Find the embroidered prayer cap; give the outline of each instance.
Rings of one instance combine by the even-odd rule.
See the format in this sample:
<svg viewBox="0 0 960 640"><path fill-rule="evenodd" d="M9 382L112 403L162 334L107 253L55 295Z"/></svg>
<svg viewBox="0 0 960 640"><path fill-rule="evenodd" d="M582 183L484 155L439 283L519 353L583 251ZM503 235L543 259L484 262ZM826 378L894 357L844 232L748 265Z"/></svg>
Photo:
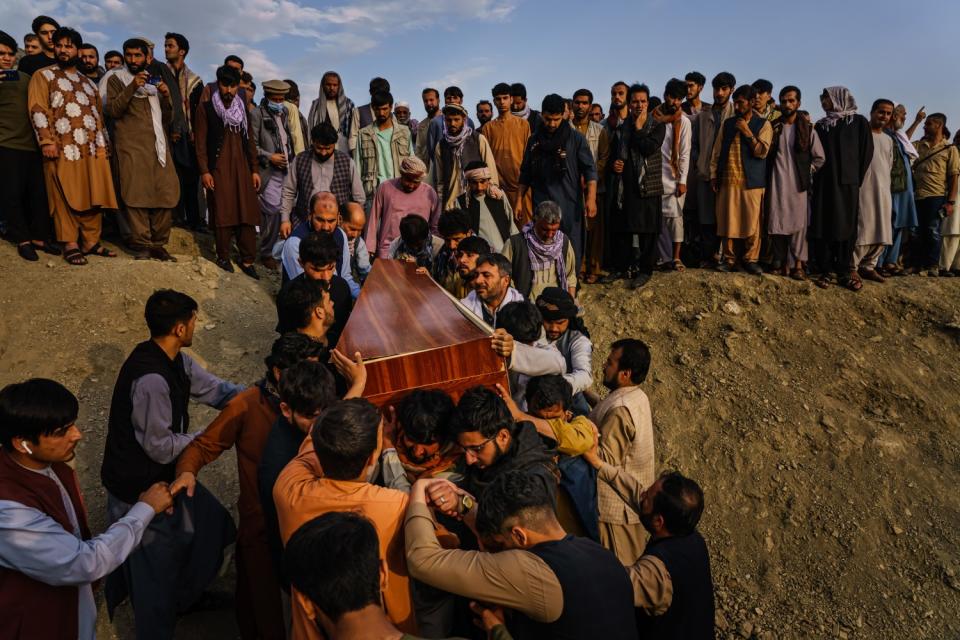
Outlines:
<svg viewBox="0 0 960 640"><path fill-rule="evenodd" d="M466 108L461 105L455 104L448 104L443 107L442 111L444 115L450 114L453 115L461 115L466 118L468 115Z"/></svg>
<svg viewBox="0 0 960 640"><path fill-rule="evenodd" d="M154 49L155 47L154 42L144 36L138 36L133 39L139 40L145 43L150 49Z"/></svg>

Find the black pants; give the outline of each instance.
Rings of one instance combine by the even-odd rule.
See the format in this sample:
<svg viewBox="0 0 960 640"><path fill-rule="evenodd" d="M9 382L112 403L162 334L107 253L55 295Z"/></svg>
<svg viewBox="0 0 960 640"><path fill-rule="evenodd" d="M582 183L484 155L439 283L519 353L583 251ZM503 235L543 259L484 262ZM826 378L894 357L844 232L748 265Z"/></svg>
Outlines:
<svg viewBox="0 0 960 640"><path fill-rule="evenodd" d="M936 196L916 200L916 206L918 218L918 225L915 235L915 242L910 256L912 265L921 268L938 267L941 248L941 237L940 230L941 222L939 211L946 201L946 196Z"/></svg>
<svg viewBox="0 0 960 640"><path fill-rule="evenodd" d="M41 156L39 152L12 149L0 147L0 183L2 191L2 209L7 222L7 231L11 240L18 244L32 240L37 241L47 241L50 235L51 220L45 187Z"/></svg>
<svg viewBox="0 0 960 640"><path fill-rule="evenodd" d="M196 167L175 163L180 185L180 200L177 208L178 214L188 226L195 227L201 223L199 207L199 174Z"/></svg>
<svg viewBox="0 0 960 640"><path fill-rule="evenodd" d="M614 271L625 272L634 269L640 273L652 274L656 261L656 247L657 233L634 233L618 231L610 234L610 247L609 258ZM638 246L634 247L634 238L638 238Z"/></svg>
<svg viewBox="0 0 960 640"><path fill-rule="evenodd" d="M834 273L839 277L846 277L850 272L855 240L835 241L820 238L810 242L809 248L812 256L814 256L817 267L823 274Z"/></svg>

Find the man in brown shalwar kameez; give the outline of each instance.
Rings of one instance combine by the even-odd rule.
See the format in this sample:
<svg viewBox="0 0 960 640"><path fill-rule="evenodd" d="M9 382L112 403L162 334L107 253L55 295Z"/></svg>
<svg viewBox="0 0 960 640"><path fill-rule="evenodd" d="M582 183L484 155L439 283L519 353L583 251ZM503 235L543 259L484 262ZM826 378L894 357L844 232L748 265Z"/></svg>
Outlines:
<svg viewBox="0 0 960 640"><path fill-rule="evenodd" d="M256 225L261 221L257 193L260 186L256 149L243 100L236 100L240 82L240 74L237 69L225 65L217 69L217 91L213 92L209 101L202 102L195 113L195 138L202 185L206 191L212 226L214 230L217 255L217 265L226 271L233 272L230 256L231 241L235 236L240 256L240 269L251 278L259 279L254 266L257 249Z"/></svg>
<svg viewBox="0 0 960 640"><path fill-rule="evenodd" d="M105 113L115 120L114 146L118 161L121 196L125 204L131 235L129 244L136 252L136 259L154 258L165 261L176 261L164 247L169 238L173 212L179 201L180 187L166 132L173 118L173 109L169 89L162 80L154 84L146 67L148 45L140 39L130 39L123 44L125 65L117 69L107 81Z"/></svg>
<svg viewBox="0 0 960 640"><path fill-rule="evenodd" d="M530 125L527 121L511 114L510 85L501 82L492 89L493 101L499 115L482 126L481 132L488 141L496 166L496 173L499 178L499 187L506 195L519 227L530 220L532 215L532 194L528 193L521 199L519 181L520 167L531 131Z"/></svg>
<svg viewBox="0 0 960 640"><path fill-rule="evenodd" d="M86 255L113 257L117 255L100 244L102 209L118 208L108 158L106 133L100 111L100 97L95 84L77 71L78 48L82 42L82 36L71 28L61 28L53 35L57 63L39 71L32 76L28 91L28 109L44 159L44 172L48 202L57 240L64 243L64 260L73 265L87 264Z"/></svg>

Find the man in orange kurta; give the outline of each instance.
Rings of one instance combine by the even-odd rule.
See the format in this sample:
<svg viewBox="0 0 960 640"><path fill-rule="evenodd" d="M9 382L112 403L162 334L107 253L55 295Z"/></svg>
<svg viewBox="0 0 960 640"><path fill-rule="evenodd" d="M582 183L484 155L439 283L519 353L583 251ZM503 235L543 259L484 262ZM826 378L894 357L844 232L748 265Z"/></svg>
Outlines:
<svg viewBox="0 0 960 640"><path fill-rule="evenodd" d="M384 608L391 621L405 633L416 633L416 625L404 550L403 523L408 499L406 493L369 484L368 477L381 453L382 417L378 409L367 400L358 398L343 401L329 408L316 423L309 438L305 440L299 454L283 471L275 484L273 494L277 509L281 536L285 544L300 526L318 516L335 511L353 511L362 514L374 524L379 538L381 558L385 561L388 575L383 597ZM319 630L297 598L292 598L292 640L323 640Z"/></svg>
<svg viewBox="0 0 960 640"><path fill-rule="evenodd" d="M493 88L493 101L500 115L482 126L481 132L487 140L495 160L500 189L506 194L519 226L529 220L532 214L532 195L529 193L521 200L519 181L520 167L528 140L531 134L530 126L527 121L510 113L511 101L509 85L502 83Z"/></svg>
<svg viewBox="0 0 960 640"><path fill-rule="evenodd" d="M282 372L302 360L321 357L323 350L320 344L301 334L288 334L276 340L266 361L268 372L261 381L236 395L212 423L184 449L177 462L177 481L170 487L175 493L181 485L191 493L199 470L217 459L226 450L236 446L239 493L238 503L239 523L236 547L236 586L235 605L240 637L246 640L283 640L286 636L277 570L273 565L257 483L258 469L268 435L279 414L280 400L277 389Z"/></svg>
<svg viewBox="0 0 960 640"><path fill-rule="evenodd" d="M107 138L100 109L101 100L95 84L77 70L80 34L70 29L60 29L55 36L56 64L39 71L31 78L28 91L28 109L44 159L44 172L48 202L54 225L57 240L65 244L64 258L72 264L86 264L81 252L112 257L113 253L99 245L103 209L118 209L108 157ZM84 245L78 248L81 239Z"/></svg>

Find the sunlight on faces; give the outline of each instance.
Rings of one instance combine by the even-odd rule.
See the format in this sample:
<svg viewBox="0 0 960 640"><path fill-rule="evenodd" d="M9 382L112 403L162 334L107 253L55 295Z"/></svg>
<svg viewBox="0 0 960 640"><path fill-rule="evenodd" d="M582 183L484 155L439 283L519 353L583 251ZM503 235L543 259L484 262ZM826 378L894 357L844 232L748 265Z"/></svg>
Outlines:
<svg viewBox="0 0 960 640"><path fill-rule="evenodd" d="M439 107L439 97L435 92L430 92L422 96L422 100L425 110L429 113L435 110Z"/></svg>
<svg viewBox="0 0 960 640"><path fill-rule="evenodd" d="M377 124L383 124L391 119L392 109L392 104L388 104L371 107Z"/></svg>
<svg viewBox="0 0 960 640"><path fill-rule="evenodd" d="M445 113L443 116L445 121L448 134L454 136L460 133L464 125L464 115L457 113Z"/></svg>
<svg viewBox="0 0 960 640"><path fill-rule="evenodd" d="M74 421L46 435L39 435L36 442L24 440L32 453L28 454L32 459L42 463L50 464L59 462L64 463L69 462L75 458L77 445L82 438L82 434ZM21 440L13 440L15 445Z"/></svg>
<svg viewBox="0 0 960 640"><path fill-rule="evenodd" d="M179 47L175 39L171 38L166 38L164 44L164 55L168 61L175 61L180 59L181 55L186 55Z"/></svg>
<svg viewBox="0 0 960 640"><path fill-rule="evenodd" d="M34 55L40 53L42 49L40 44L39 39L33 39L25 42L24 45L24 50L27 55Z"/></svg>
<svg viewBox="0 0 960 640"><path fill-rule="evenodd" d="M468 184L471 194L475 197L479 197L485 195L489 188L490 180L486 178L477 179L473 178L468 180Z"/></svg>
<svg viewBox="0 0 960 640"><path fill-rule="evenodd" d="M784 116L790 116L796 112L800 107L800 102L795 91L789 91L780 98L780 105L781 111Z"/></svg>
<svg viewBox="0 0 960 640"><path fill-rule="evenodd" d="M463 278L465 278L476 269L476 264L479 257L478 253L458 251L456 252L457 272Z"/></svg>
<svg viewBox="0 0 960 640"><path fill-rule="evenodd" d="M146 57L141 49L131 49L133 48L124 50L124 61L129 71L133 74L137 74L143 70L146 62Z"/></svg>
<svg viewBox="0 0 960 640"><path fill-rule="evenodd" d="M590 115L591 120L595 122L600 123L603 119L604 115L601 107L597 106L591 108Z"/></svg>
<svg viewBox="0 0 960 640"><path fill-rule="evenodd" d="M458 232L448 236L444 238L444 243L446 248L451 251L456 252L460 242L470 234L463 232Z"/></svg>
<svg viewBox="0 0 960 640"><path fill-rule="evenodd" d="M871 128L885 128L893 116L893 106L886 103L878 105L871 113Z"/></svg>
<svg viewBox="0 0 960 640"><path fill-rule="evenodd" d="M52 24L42 24L37 34L39 41L39 45L44 49L48 51L54 50L55 48L53 41L53 35L57 32L57 27Z"/></svg>
<svg viewBox="0 0 960 640"><path fill-rule="evenodd" d="M331 74L329 74L322 79L322 89L327 100L335 100L338 95L340 87L340 81L338 77Z"/></svg>
<svg viewBox="0 0 960 640"><path fill-rule="evenodd" d="M635 118L639 117L644 112L647 110L649 101L649 95L641 90L633 93L630 97L629 107L631 116Z"/></svg>
<svg viewBox="0 0 960 640"><path fill-rule="evenodd" d="M759 112L763 112L771 99L771 94L768 92L762 92L758 91L751 103L753 109Z"/></svg>
<svg viewBox="0 0 960 640"><path fill-rule="evenodd" d="M552 244L561 225L560 222L552 223L548 222L541 218L534 221L534 232L543 244Z"/></svg>
<svg viewBox="0 0 960 640"><path fill-rule="evenodd" d="M485 438L480 431L463 432L457 435L457 443L464 452L464 459L467 465L483 469L487 468L494 464L509 447L511 437L509 432L505 429L501 429L493 438Z"/></svg>
<svg viewBox="0 0 960 640"><path fill-rule="evenodd" d="M683 99L678 97L672 96L664 96L663 102L668 108L663 111L670 113L674 113L682 107Z"/></svg>
<svg viewBox="0 0 960 640"><path fill-rule="evenodd" d="M612 390L631 383L629 370L623 372L619 368L619 361L622 355L622 348L618 348L611 351L604 363L602 369L603 378L602 382L605 387Z"/></svg>
<svg viewBox="0 0 960 640"><path fill-rule="evenodd" d="M474 270L474 277L473 286L478 296L485 302L490 303L495 301L502 296L509 285L509 276L500 273L499 267L486 263L476 267Z"/></svg>
<svg viewBox="0 0 960 640"><path fill-rule="evenodd" d="M713 94L714 102L720 104L726 104L729 98L733 91L733 87L719 87L713 89Z"/></svg>
<svg viewBox="0 0 960 640"><path fill-rule="evenodd" d="M618 109L622 108L623 106L627 104L627 98L628 88L623 85L617 85L611 88L611 103L613 108Z"/></svg>
<svg viewBox="0 0 960 640"><path fill-rule="evenodd" d="M557 320L543 320L543 324L546 335L549 340L553 341L558 339L568 330L570 321L569 319L565 318Z"/></svg>
<svg viewBox="0 0 960 640"><path fill-rule="evenodd" d="M750 113L752 109L752 105L750 100L746 97L739 97L734 100L734 108L735 112L739 115L746 115Z"/></svg>
<svg viewBox="0 0 960 640"><path fill-rule="evenodd" d="M573 112L576 119L581 120L587 117L591 108L591 102L587 96L582 95L573 99Z"/></svg>
<svg viewBox="0 0 960 640"><path fill-rule="evenodd" d="M78 60L78 50L75 44L69 38L62 38L54 45L55 56L58 62L69 67L75 65Z"/></svg>
<svg viewBox="0 0 960 640"><path fill-rule="evenodd" d="M493 95L493 101L494 105L500 114L510 111L511 107L511 96L508 94L501 94L499 95Z"/></svg>
<svg viewBox="0 0 960 640"><path fill-rule="evenodd" d="M408 107L396 107L394 110L394 114L398 121L402 124L408 124L410 117L410 111Z"/></svg>
<svg viewBox="0 0 960 640"><path fill-rule="evenodd" d="M522 111L526 107L527 103L527 99L521 96L511 96L512 108L513 111Z"/></svg>
<svg viewBox="0 0 960 640"><path fill-rule="evenodd" d="M687 100L693 100L699 96L703 88L703 86L693 81L686 81L687 93Z"/></svg>
<svg viewBox="0 0 960 640"><path fill-rule="evenodd" d="M310 224L314 232L320 232L333 233L336 229L339 217L335 201L321 200L316 203L314 211L310 215Z"/></svg>

